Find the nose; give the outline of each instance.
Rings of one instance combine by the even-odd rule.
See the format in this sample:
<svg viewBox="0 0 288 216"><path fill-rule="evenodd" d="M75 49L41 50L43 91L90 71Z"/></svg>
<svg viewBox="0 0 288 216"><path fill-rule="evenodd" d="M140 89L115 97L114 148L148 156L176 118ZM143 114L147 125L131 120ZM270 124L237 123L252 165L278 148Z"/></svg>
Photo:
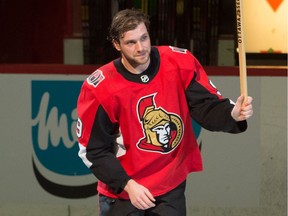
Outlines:
<svg viewBox="0 0 288 216"><path fill-rule="evenodd" d="M136 46L137 51L140 52L143 50L143 45L141 41L137 41Z"/></svg>

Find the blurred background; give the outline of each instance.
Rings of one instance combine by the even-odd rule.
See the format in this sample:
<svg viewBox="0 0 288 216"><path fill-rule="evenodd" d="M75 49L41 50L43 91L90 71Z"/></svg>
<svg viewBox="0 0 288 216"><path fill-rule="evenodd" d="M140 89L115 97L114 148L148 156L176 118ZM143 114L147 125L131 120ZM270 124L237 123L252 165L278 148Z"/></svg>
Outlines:
<svg viewBox="0 0 288 216"><path fill-rule="evenodd" d="M132 7L141 9L150 15L151 21L151 27L150 32L153 45L173 45L190 49L203 65L233 66L238 64L236 36L236 23L235 2L230 0L59 0L40 1L36 0L0 0L0 7L1 32L0 39L0 63L65 64L103 64L118 56L106 38L108 29L112 16L119 10ZM287 15L283 9L285 1L281 0L265 0L260 4L249 1L244 1L244 22L248 65L287 65Z"/></svg>

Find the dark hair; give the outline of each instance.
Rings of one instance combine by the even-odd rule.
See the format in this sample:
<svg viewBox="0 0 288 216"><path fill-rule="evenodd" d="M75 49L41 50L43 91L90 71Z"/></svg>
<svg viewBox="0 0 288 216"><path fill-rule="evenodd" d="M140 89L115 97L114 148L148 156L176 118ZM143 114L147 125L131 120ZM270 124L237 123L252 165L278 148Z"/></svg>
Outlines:
<svg viewBox="0 0 288 216"><path fill-rule="evenodd" d="M140 10L136 9L124 9L126 10L122 10L115 14L115 16L113 17L111 25L109 31L109 35L108 39L112 42L115 41L119 43L120 39L124 33L128 31L133 30L141 23L143 22L145 25L147 29L148 32L149 30L149 24L150 26L149 16Z"/></svg>

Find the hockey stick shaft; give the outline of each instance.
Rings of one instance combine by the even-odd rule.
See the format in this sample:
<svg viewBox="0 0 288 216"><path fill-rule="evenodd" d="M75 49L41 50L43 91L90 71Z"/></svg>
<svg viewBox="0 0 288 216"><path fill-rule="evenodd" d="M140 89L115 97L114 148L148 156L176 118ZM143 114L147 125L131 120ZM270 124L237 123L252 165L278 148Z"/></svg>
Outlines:
<svg viewBox="0 0 288 216"><path fill-rule="evenodd" d="M239 69L240 85L240 89L241 95L245 96L244 97L244 101L246 101L248 95L247 82L247 75L246 60L245 43L245 39L243 21L243 5L242 1L244 0L236 0L236 12L237 32L238 51L239 65Z"/></svg>

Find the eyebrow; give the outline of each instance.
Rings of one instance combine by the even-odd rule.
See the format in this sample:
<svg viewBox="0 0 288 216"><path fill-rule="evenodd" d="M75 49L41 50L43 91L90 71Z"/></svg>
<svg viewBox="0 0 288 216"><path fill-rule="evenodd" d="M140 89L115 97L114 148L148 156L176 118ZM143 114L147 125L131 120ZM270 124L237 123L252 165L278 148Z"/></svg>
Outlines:
<svg viewBox="0 0 288 216"><path fill-rule="evenodd" d="M123 39L124 44L125 43L135 42L138 40L136 39L129 39L125 40ZM143 33L140 37L141 38L148 36L149 36L148 32Z"/></svg>

